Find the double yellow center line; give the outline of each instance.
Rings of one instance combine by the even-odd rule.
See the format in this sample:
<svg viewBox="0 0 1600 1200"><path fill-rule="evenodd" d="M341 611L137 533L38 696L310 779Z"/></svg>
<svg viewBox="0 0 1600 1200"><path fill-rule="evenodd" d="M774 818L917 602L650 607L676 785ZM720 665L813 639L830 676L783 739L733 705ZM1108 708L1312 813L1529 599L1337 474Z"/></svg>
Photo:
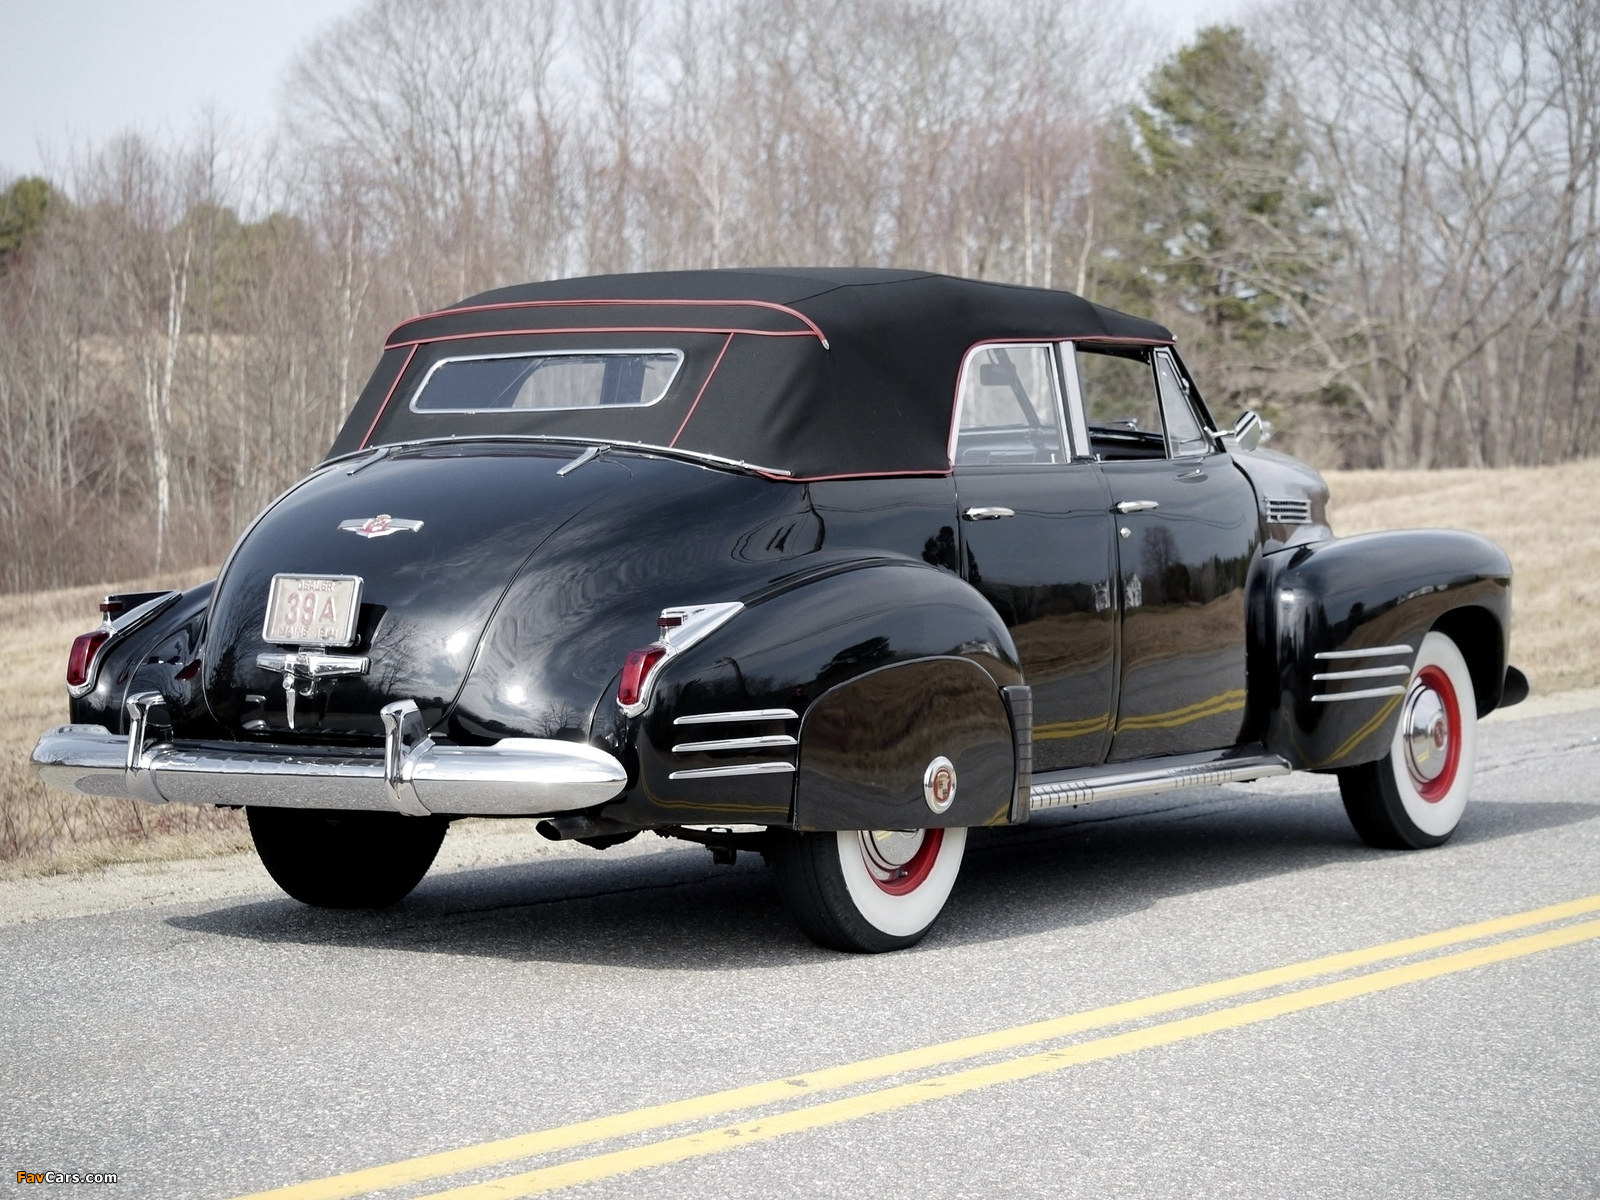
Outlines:
<svg viewBox="0 0 1600 1200"><path fill-rule="evenodd" d="M360 1170L254 1194L240 1200L333 1200L475 1171L578 1147L802 1099L817 1094L1057 1041L1079 1034L1336 975L1347 977L1124 1032L878 1088L842 1098L551 1165L433 1194L424 1200L484 1200L532 1195L730 1150L747 1145L1231 1029L1437 977L1600 938L1600 920L1583 921L1443 955L1434 952L1600 912L1600 894L1564 903L1079 1013L789 1077ZM1350 976L1365 967L1433 954L1415 961Z"/></svg>

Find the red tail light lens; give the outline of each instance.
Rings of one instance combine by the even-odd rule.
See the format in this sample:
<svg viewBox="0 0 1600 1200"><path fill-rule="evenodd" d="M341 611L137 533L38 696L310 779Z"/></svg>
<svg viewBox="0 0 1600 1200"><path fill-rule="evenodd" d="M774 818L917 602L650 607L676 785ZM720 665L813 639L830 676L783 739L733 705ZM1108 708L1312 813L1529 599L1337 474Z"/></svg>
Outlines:
<svg viewBox="0 0 1600 1200"><path fill-rule="evenodd" d="M88 682L96 655L110 636L110 631L103 629L98 629L79 636L74 640L70 651L67 672L67 680L69 687L82 687Z"/></svg>
<svg viewBox="0 0 1600 1200"><path fill-rule="evenodd" d="M618 694L618 703L624 706L637 705L646 691L650 674L666 653L666 648L658 644L629 652L622 671Z"/></svg>

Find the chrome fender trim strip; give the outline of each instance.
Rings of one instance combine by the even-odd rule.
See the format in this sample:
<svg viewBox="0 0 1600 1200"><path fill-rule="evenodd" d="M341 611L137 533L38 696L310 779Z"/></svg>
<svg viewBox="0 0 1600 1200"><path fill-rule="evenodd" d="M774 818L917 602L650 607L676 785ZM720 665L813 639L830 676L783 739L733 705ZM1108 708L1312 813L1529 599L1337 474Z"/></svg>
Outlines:
<svg viewBox="0 0 1600 1200"><path fill-rule="evenodd" d="M762 762L760 763L689 769L671 772L669 776L670 780L742 776L781 773L792 773L796 771L795 765L787 762Z"/></svg>
<svg viewBox="0 0 1600 1200"><path fill-rule="evenodd" d="M798 720L798 713L791 709L763 709L696 714L676 717L673 723L676 726L706 724Z"/></svg>

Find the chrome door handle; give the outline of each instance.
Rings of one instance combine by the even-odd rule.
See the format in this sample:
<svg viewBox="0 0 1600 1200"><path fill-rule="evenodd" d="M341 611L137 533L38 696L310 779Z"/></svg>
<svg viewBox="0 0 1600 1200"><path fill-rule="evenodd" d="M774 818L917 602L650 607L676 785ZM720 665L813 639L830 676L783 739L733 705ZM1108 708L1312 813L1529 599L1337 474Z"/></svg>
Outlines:
<svg viewBox="0 0 1600 1200"><path fill-rule="evenodd" d="M1123 514L1155 510L1160 506L1157 501L1126 501L1118 502L1114 507L1116 512Z"/></svg>
<svg viewBox="0 0 1600 1200"><path fill-rule="evenodd" d="M1015 516L1014 510L1006 507L969 507L962 514L963 518L969 521L978 521L998 519Z"/></svg>

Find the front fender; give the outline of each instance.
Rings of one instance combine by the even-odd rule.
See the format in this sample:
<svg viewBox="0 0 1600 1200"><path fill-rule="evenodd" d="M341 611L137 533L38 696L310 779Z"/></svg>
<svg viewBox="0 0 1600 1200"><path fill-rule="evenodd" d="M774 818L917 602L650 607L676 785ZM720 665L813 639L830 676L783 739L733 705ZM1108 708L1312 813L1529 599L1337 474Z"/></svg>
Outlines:
<svg viewBox="0 0 1600 1200"><path fill-rule="evenodd" d="M1001 618L980 594L948 571L907 560L877 560L823 571L746 598L747 609L723 628L663 667L651 708L616 737L636 754L635 784L604 815L640 825L721 823L796 824L819 828L883 827L883 795L907 792L904 779L877 779L867 763L854 773L848 766L863 735L881 747L878 759L905 757L884 741L892 736L961 748L984 760L943 820L927 809L916 814L918 824L981 824L1010 802L1014 770L1011 733L1000 689L1022 683L1016 648ZM861 711L851 687L861 680L861 697L890 683L898 695L914 673L924 689L960 680L960 695L971 694L982 715L934 700L911 722L877 704L878 725L868 731L839 720L839 711ZM827 763L832 789L816 782L812 763ZM1003 771L988 763L1002 742ZM915 764L918 799L925 759ZM991 775L1005 778L1000 787L984 783Z"/></svg>
<svg viewBox="0 0 1600 1200"><path fill-rule="evenodd" d="M1298 769L1331 770L1382 758L1391 744L1407 677L1402 672L1351 679L1317 678L1341 672L1410 666L1426 632L1441 628L1456 640L1472 671L1480 716L1500 702L1509 632L1511 565L1503 550L1485 538L1456 530L1410 530L1369 534L1323 542L1262 560L1267 574L1257 599L1265 634L1255 644L1270 657L1271 671L1258 677L1271 689L1265 735L1266 746Z"/></svg>

